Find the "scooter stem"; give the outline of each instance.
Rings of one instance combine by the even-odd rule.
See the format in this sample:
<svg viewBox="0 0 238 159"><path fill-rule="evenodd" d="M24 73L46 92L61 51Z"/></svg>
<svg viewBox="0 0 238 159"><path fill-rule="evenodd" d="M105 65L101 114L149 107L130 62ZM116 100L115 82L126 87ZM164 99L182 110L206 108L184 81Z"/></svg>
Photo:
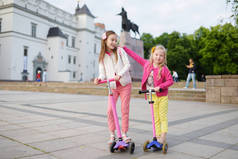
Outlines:
<svg viewBox="0 0 238 159"><path fill-rule="evenodd" d="M113 112L114 121L116 126L117 134L118 138L121 138L122 137L120 128L119 123L118 116L117 115L116 106L113 95L112 94L108 95L111 97L109 97L110 99Z"/></svg>
<svg viewBox="0 0 238 159"><path fill-rule="evenodd" d="M152 99L152 91L150 88L149 92L150 100L149 104L150 102L151 111L152 121L153 133L153 137L156 138L155 124L154 114L154 110L153 103L154 103Z"/></svg>
<svg viewBox="0 0 238 159"><path fill-rule="evenodd" d="M153 104L150 104L151 110L152 121L153 131L153 137L156 137L155 124L154 115L154 111Z"/></svg>
<svg viewBox="0 0 238 159"><path fill-rule="evenodd" d="M114 100L113 94L110 86L110 80L107 81L108 84L109 96L112 108L114 120L116 126L117 134L118 138L122 138L121 130L120 129L118 117L117 115L116 104Z"/></svg>
<svg viewBox="0 0 238 159"><path fill-rule="evenodd" d="M113 94L110 86L110 80L107 80L107 84L109 93L109 95L112 95Z"/></svg>

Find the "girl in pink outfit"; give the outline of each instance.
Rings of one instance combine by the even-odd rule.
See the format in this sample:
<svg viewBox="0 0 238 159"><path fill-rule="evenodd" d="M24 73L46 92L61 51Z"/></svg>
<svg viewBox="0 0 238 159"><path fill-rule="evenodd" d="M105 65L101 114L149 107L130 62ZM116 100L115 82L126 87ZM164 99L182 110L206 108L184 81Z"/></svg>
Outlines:
<svg viewBox="0 0 238 159"><path fill-rule="evenodd" d="M166 65L167 62L166 57L166 50L162 45L158 45L158 46L153 47L151 51L150 59L148 60L143 59L131 50L125 47L123 47L127 54L130 56L140 64L143 66L143 75L141 85L141 89L143 90L150 89L154 89L156 92L156 94L153 94L152 98L154 102L153 107L154 105L154 114L155 120L156 136L161 144L166 142L166 135L168 131L168 121L167 117L168 109L168 87L172 85L173 83L173 79L167 66ZM162 88L162 92L158 91Z"/></svg>
<svg viewBox="0 0 238 159"><path fill-rule="evenodd" d="M131 83L131 77L129 73L130 64L127 55L124 50L125 49L117 47L117 36L115 32L111 31L108 31L103 34L101 42L101 51L99 57L99 77L94 80L94 83L97 84L101 80L109 79L113 78L117 81L111 83L110 85L112 89L113 95L116 103L118 98L120 95L121 103L122 125L122 136L124 141L128 142L130 139L127 135L129 124L129 108L132 84ZM107 110L108 118L108 126L111 134L109 142L110 145L116 138L115 137L115 125L112 108L111 103L108 99L108 112Z"/></svg>

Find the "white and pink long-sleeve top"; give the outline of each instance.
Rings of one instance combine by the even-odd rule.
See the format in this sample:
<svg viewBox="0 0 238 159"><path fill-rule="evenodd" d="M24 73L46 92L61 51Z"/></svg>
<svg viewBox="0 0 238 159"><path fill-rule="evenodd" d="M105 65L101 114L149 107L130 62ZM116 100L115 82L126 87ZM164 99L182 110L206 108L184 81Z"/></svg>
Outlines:
<svg viewBox="0 0 238 159"><path fill-rule="evenodd" d="M121 76L120 80L119 81L122 86L126 86L127 84L131 83L131 77L129 72L130 66L130 64L127 55L124 50L123 48L118 47L117 49L117 53L118 59L116 62L116 58L114 54L108 55L110 54L105 54L103 61L99 63L99 76L98 78L102 80L114 78L115 76L115 74ZM116 82L111 82L111 88L115 89L116 87Z"/></svg>

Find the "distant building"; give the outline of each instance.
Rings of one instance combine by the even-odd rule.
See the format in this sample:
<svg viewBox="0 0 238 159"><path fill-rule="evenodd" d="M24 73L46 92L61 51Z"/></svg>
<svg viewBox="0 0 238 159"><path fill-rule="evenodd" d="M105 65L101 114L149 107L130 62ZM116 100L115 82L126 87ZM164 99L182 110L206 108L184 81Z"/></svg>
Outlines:
<svg viewBox="0 0 238 159"><path fill-rule="evenodd" d="M48 3L43 0L0 0L0 80L35 80L37 71L47 69L47 81L62 81L66 82L75 81L88 81L98 76L98 57L100 52L101 42L101 35L105 32L105 28L104 24L94 23L94 16L85 4L81 9L79 5L76 7L75 14L71 14Z"/></svg>

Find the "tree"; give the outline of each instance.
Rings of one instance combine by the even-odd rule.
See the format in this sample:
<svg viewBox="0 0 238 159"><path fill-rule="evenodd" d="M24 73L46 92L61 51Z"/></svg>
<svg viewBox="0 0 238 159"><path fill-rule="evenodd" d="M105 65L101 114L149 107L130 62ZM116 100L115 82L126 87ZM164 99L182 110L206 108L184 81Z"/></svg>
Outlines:
<svg viewBox="0 0 238 159"><path fill-rule="evenodd" d="M223 74L238 74L238 28L229 23L226 24L214 26L209 29L204 27L201 27L194 32L194 34L189 35L180 33L175 31L170 34L164 33L159 36L154 38L151 34L144 33L141 38L144 42L144 47L145 57L149 58L148 56L152 47L158 44L164 45L168 49L167 56L167 64L170 70L174 70L178 72L180 79L186 79L187 74L187 70L185 66L188 62L188 58L192 58L196 64L197 68L196 75L199 80L202 74L206 75Z"/></svg>
<svg viewBox="0 0 238 159"><path fill-rule="evenodd" d="M163 33L161 36L157 37L156 37L154 41L156 45L160 44L164 46L166 49L168 44L169 38L169 34L167 33Z"/></svg>
<svg viewBox="0 0 238 159"><path fill-rule="evenodd" d="M181 79L185 79L187 74L187 70L185 66L185 64L188 64L188 59L193 55L192 51L191 47L192 49L191 43L186 34L182 34L182 35L178 32L171 32L173 33L169 34L169 39L167 48L168 50L167 57L168 65L169 69L174 70L179 74L179 78Z"/></svg>
<svg viewBox="0 0 238 159"><path fill-rule="evenodd" d="M210 71L205 73L210 74L237 74L238 72L238 62L237 64L238 58L238 29L230 24L229 23L224 25L219 25L211 28L211 29L204 41L205 46L198 52L203 56L200 60L201 64L202 62L203 67L209 67Z"/></svg>
<svg viewBox="0 0 238 159"><path fill-rule="evenodd" d="M205 27L201 27L195 31L193 35L192 45L193 51L194 53L195 51L195 56L191 57L193 58L195 62L197 67L196 71L197 77L197 79L201 79L200 78L203 73L204 75L211 74L209 75L213 74L212 67L212 62L206 63L201 63L200 59L201 59L203 55L198 52L205 47L206 41L207 40L205 40L210 31L206 28Z"/></svg>
<svg viewBox="0 0 238 159"><path fill-rule="evenodd" d="M228 4L231 4L232 6L232 11L233 15L232 13L231 17L234 18L234 20L237 26L238 24L238 0L226 0L228 6Z"/></svg>

